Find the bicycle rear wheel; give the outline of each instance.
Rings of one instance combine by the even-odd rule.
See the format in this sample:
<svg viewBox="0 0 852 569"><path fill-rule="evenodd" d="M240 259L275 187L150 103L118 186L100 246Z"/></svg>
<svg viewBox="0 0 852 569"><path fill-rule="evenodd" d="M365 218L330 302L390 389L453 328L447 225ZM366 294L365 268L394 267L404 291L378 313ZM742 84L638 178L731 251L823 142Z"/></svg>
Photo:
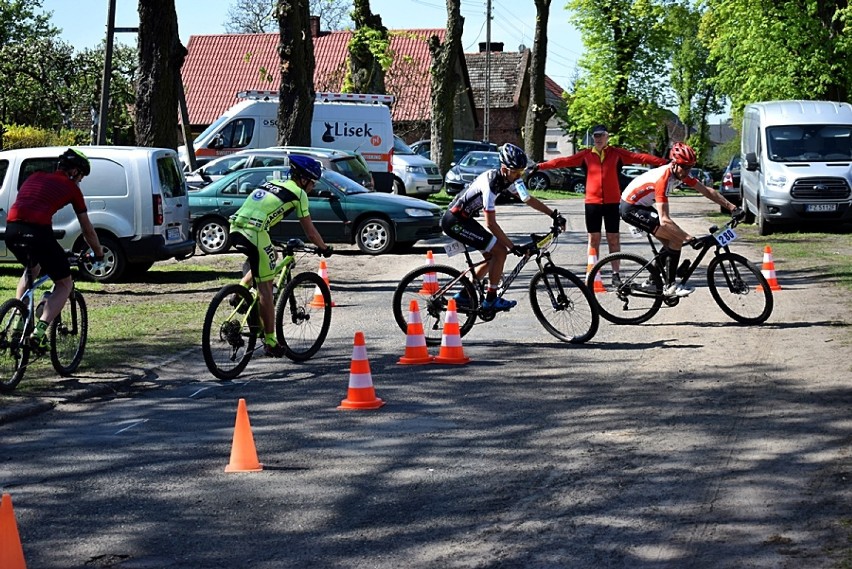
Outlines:
<svg viewBox="0 0 852 569"><path fill-rule="evenodd" d="M726 315L742 324L753 325L765 322L771 314L774 306L774 299L768 283L760 271L742 256L732 253L724 253L715 257L709 264L707 276L708 286L713 298Z"/></svg>
<svg viewBox="0 0 852 569"><path fill-rule="evenodd" d="M88 325L87 307L81 292L73 290L59 315L54 319L49 328L50 352L51 362L56 372L63 376L69 376L77 370L82 360L86 346Z"/></svg>
<svg viewBox="0 0 852 569"><path fill-rule="evenodd" d="M22 379L28 363L30 351L27 339L27 332L24 328L28 311L25 304L21 301L16 299L11 299L0 305L0 393L11 393Z"/></svg>
<svg viewBox="0 0 852 569"><path fill-rule="evenodd" d="M566 269L560 267L550 266L535 274L531 280L529 290L532 309L538 320L548 332L560 340L571 343L583 343L593 338L599 326L599 317L592 295L581 279Z"/></svg>
<svg viewBox="0 0 852 569"><path fill-rule="evenodd" d="M252 357L260 328L257 307L252 306L254 299L246 288L238 284L231 284L222 288L212 299L205 316L202 332L202 351L205 363L212 374L219 379L233 379L243 371ZM250 306L252 311L247 314Z"/></svg>
<svg viewBox="0 0 852 569"><path fill-rule="evenodd" d="M461 337L470 331L476 319L479 303L476 289L467 277L460 278L461 272L455 268L443 265L426 265L412 271L405 276L395 290L392 302L393 313L398 326L406 334L411 301L416 299L427 345L440 345L443 333L445 315L449 299L456 297L457 312Z"/></svg>
<svg viewBox="0 0 852 569"><path fill-rule="evenodd" d="M590 290L595 291L594 281L600 278L599 289L602 284L606 292L593 292L594 301L601 316L611 322L618 324L640 324L652 318L660 309L663 301L662 295L663 281L658 269L648 261L636 255L624 253L614 253L604 257L596 263L588 275L586 283ZM613 276L617 266L621 281L613 285Z"/></svg>
<svg viewBox="0 0 852 569"><path fill-rule="evenodd" d="M294 361L304 361L316 354L323 344L330 327L332 311L330 290L322 278L317 273L302 273L295 275L279 296L275 312L276 332L279 342L282 346L287 357Z"/></svg>

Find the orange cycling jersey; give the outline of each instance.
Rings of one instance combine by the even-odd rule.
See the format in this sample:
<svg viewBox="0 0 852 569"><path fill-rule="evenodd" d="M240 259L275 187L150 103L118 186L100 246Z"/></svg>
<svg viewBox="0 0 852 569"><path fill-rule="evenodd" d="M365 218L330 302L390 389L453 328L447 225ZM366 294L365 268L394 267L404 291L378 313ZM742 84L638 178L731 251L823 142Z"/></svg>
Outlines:
<svg viewBox="0 0 852 569"><path fill-rule="evenodd" d="M631 205L650 207L655 203L668 203L668 195L682 183L694 188L698 183L697 179L688 175L682 180L677 179L671 169L670 165L653 169L635 178L622 193L621 199Z"/></svg>
<svg viewBox="0 0 852 569"><path fill-rule="evenodd" d="M619 173L621 165L648 163L657 166L668 164L667 160L649 154L635 153L619 147L607 146L603 149L603 159L591 148L583 150L570 156L558 158L544 162L537 166L541 170L556 168L575 167L584 165L587 173L585 196L585 204L619 204L621 196L621 188L619 182Z"/></svg>

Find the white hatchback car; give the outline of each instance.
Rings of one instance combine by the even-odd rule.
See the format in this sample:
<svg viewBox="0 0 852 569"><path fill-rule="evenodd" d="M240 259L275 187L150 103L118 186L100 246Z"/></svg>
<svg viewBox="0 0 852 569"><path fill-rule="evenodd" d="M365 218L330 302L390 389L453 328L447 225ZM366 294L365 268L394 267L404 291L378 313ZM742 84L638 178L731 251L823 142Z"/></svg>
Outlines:
<svg viewBox="0 0 852 569"><path fill-rule="evenodd" d="M427 158L415 153L402 139L394 134L394 146L392 159L393 171L393 193L401 195L408 195L417 197L421 195L426 196L439 192L443 183L438 166Z"/></svg>

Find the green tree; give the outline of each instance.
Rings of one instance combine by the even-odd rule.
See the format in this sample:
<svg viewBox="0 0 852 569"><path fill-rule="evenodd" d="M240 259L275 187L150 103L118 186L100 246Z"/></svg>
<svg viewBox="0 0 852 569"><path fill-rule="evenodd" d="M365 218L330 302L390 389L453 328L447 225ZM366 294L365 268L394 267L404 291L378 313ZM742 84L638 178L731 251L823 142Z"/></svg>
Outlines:
<svg viewBox="0 0 852 569"><path fill-rule="evenodd" d="M382 24L381 17L371 12L369 0L354 0L353 18L356 28L348 45L349 59L349 73L343 89L345 92L362 93L378 93L382 94L386 93L384 74L393 62L389 50L389 40L387 28Z"/></svg>
<svg viewBox="0 0 852 569"><path fill-rule="evenodd" d="M280 72L278 123L278 142L282 145L310 146L311 140L310 133L315 96L313 85L315 62L312 39L309 28L309 10L307 0L278 0L276 15L279 25L280 38L278 51L281 63Z"/></svg>
<svg viewBox="0 0 852 569"><path fill-rule="evenodd" d="M453 111L460 81L456 66L459 58L463 56L461 42L464 20L460 13L460 0L446 0L447 12L447 25L445 38L442 44L436 35L429 38L429 48L432 60L431 77L431 157L438 165L443 176L449 169L452 159L452 145L454 129L454 120Z"/></svg>
<svg viewBox="0 0 852 569"><path fill-rule="evenodd" d="M847 101L852 90L852 67L848 64L852 50L852 37L849 26L852 19L852 9L846 0L706 0L708 9L702 21L700 36L709 47L709 55L716 68L715 87L730 98L736 125L745 104L756 101L786 99L819 99Z"/></svg>
<svg viewBox="0 0 852 569"><path fill-rule="evenodd" d="M613 141L623 145L646 148L662 122L662 109L665 105L665 85L659 78L660 71L664 69L671 44L665 28L665 13L670 2L663 0L569 0L567 7L572 13L571 20L581 33L586 51L579 64L583 72L576 82L567 117L569 127L576 132L582 132L596 123L605 123L615 134Z"/></svg>
<svg viewBox="0 0 852 569"><path fill-rule="evenodd" d="M668 32L672 42L670 83L676 98L679 119L687 128L686 140L697 152L701 159L708 158L710 146L708 119L710 115L722 112L723 106L721 98L717 96L713 83L715 75L715 67L709 59L709 51L696 35L695 30L700 26L701 12L687 0L683 3L672 6L667 12Z"/></svg>
<svg viewBox="0 0 852 569"><path fill-rule="evenodd" d="M188 52L179 40L177 17L174 0L139 0L138 9L139 14L138 55L139 64L137 88L135 133L138 145L154 147L177 148L178 138L178 92L179 71Z"/></svg>

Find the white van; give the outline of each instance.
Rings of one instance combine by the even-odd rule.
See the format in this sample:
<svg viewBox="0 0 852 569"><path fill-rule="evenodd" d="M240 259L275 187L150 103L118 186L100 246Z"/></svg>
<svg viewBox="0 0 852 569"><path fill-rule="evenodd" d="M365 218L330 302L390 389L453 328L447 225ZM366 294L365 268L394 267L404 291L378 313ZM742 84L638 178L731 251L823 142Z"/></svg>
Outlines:
<svg viewBox="0 0 852 569"><path fill-rule="evenodd" d="M771 234L773 225L803 221L852 221L852 105L844 102L790 100L755 103L745 106L741 145L741 193L748 220L757 222L761 236Z"/></svg>
<svg viewBox="0 0 852 569"><path fill-rule="evenodd" d="M92 173L83 179L80 185L88 210L88 216L97 232L105 254L105 268L94 274L83 269L91 279L112 283L125 275L137 275L145 272L157 261L190 256L194 250L189 219L189 206L185 180L175 151L170 149L141 147L79 146L90 160ZM42 147L0 151L0 234L5 234L7 212L16 199L18 190L29 175L36 171L54 171L58 158L68 147ZM69 204L54 215L52 228L65 233L60 242L65 249L79 251L87 248L73 209ZM0 262L17 262L4 241L0 241Z"/></svg>
<svg viewBox="0 0 852 569"><path fill-rule="evenodd" d="M390 109L393 97L389 95L377 95L317 92L311 129L311 146L356 152L363 156L373 176L376 190L391 192L393 173L391 157L394 143ZM278 144L278 91L243 91L236 95L244 100L230 108L195 139L193 144L199 167L211 159L241 150L267 148ZM186 147L182 146L177 150L183 164L189 164Z"/></svg>

